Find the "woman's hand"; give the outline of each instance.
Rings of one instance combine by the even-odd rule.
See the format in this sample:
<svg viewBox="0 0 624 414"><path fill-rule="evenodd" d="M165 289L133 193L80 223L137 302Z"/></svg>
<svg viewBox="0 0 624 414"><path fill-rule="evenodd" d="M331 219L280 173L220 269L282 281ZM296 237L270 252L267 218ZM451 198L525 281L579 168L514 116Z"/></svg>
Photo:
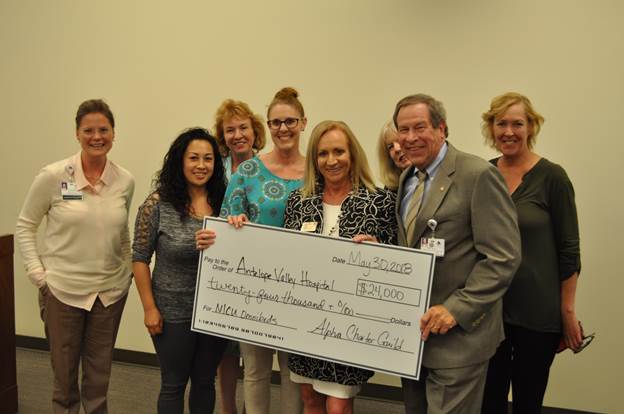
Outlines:
<svg viewBox="0 0 624 414"><path fill-rule="evenodd" d="M582 343L582 334L580 325L576 317L575 306L575 296L578 278L578 273L576 272L569 277L561 282L561 313L563 332L563 340L568 347L573 350L578 350Z"/></svg>
<svg viewBox="0 0 624 414"><path fill-rule="evenodd" d="M197 250L203 250L211 246L215 243L216 234L213 230L207 229L201 229L196 232L195 236L196 242L196 246Z"/></svg>
<svg viewBox="0 0 624 414"><path fill-rule="evenodd" d="M353 236L352 240L357 243L365 242L369 242L378 243L378 240L373 236L365 234L360 234Z"/></svg>
<svg viewBox="0 0 624 414"><path fill-rule="evenodd" d="M37 272L29 273L28 276L30 280L36 287L40 289L45 286L46 286L46 275L45 271L35 271Z"/></svg>
<svg viewBox="0 0 624 414"><path fill-rule="evenodd" d="M148 310L145 310L144 315L144 323L150 335L153 336L162 333L163 324L163 320L161 314L158 309L155 307Z"/></svg>
<svg viewBox="0 0 624 414"><path fill-rule="evenodd" d="M572 350L578 350L582 343L582 334L580 325L577 319L574 311L568 311L562 313L563 337L564 341L567 346Z"/></svg>
<svg viewBox="0 0 624 414"><path fill-rule="evenodd" d="M239 214L241 215L232 216L228 216L227 219L228 223L236 228L241 228L244 224L245 223L250 222L245 214Z"/></svg>

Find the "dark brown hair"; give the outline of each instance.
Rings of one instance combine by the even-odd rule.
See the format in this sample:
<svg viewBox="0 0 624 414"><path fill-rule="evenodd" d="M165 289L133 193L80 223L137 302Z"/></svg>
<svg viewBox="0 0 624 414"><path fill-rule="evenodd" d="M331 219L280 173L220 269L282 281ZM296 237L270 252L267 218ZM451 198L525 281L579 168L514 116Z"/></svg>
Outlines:
<svg viewBox="0 0 624 414"><path fill-rule="evenodd" d="M429 113L429 120L433 128L438 128L443 122L444 126L445 137L448 137L448 127L445 108L441 102L430 96L425 94L413 94L415 95L410 95L400 100L396 105L393 117L394 124L398 129L397 119L400 109L407 106L418 104L424 104L428 107Z"/></svg>
<svg viewBox="0 0 624 414"><path fill-rule="evenodd" d="M76 129L80 128L79 127L83 117L89 114L94 113L99 113L103 115L107 118L110 123L112 128L115 129L115 123L113 114L108 105L104 100L100 99L91 99L85 101L81 103L76 114Z"/></svg>

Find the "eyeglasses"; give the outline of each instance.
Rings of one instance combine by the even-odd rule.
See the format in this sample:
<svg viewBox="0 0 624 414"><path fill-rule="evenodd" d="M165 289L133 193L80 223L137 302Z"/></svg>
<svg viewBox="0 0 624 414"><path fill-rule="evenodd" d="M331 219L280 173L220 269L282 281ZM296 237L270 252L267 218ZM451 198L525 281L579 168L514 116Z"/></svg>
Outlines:
<svg viewBox="0 0 624 414"><path fill-rule="evenodd" d="M583 328L579 320L579 325L581 329L582 340L581 344L578 348L573 350L574 353L578 353L582 351L584 349L593 341L595 337L595 333L592 333L588 335L585 335Z"/></svg>
<svg viewBox="0 0 624 414"><path fill-rule="evenodd" d="M586 336L585 335L582 339L581 345L577 349L573 350L574 353L578 353L582 351L584 349L593 341L595 337L595 333L593 333Z"/></svg>
<svg viewBox="0 0 624 414"><path fill-rule="evenodd" d="M580 352L588 346L589 346L594 339L596 334L592 333L587 335L586 336L584 332L582 326L579 320L579 327L580 325L582 339L581 344L577 349L571 349L575 354ZM568 348L563 338L562 338L556 351L558 353L563 351Z"/></svg>
<svg viewBox="0 0 624 414"><path fill-rule="evenodd" d="M278 119L276 118L277 119L272 119L267 121L268 127L271 129L277 130L280 129L282 124L283 124L287 127L285 128L291 129L295 128L298 124L300 118L287 118L283 120Z"/></svg>

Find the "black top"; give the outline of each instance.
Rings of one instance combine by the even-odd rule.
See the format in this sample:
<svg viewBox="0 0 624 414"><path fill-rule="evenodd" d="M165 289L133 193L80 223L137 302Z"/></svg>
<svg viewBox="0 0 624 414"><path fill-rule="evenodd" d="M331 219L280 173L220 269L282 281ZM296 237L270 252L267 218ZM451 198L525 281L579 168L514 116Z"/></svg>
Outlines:
<svg viewBox="0 0 624 414"><path fill-rule="evenodd" d="M504 298L504 322L542 332L561 333L561 282L580 270L579 233L573 186L563 168L542 157L523 177L522 182L511 196L517 210L522 243L522 261ZM496 166L498 158L490 161Z"/></svg>

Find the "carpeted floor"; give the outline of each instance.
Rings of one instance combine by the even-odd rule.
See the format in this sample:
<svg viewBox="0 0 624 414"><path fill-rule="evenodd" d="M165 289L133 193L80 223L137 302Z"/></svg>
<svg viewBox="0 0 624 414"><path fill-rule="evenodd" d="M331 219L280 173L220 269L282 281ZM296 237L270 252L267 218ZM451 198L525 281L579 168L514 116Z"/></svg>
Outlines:
<svg viewBox="0 0 624 414"><path fill-rule="evenodd" d="M120 363L114 363L111 378L109 393L109 413L114 414L151 414L156 412L156 400L160 384L158 368ZM17 375L19 398L19 414L38 414L51 412L52 371L50 365L48 352L21 348L17 348ZM377 400L358 398L355 403L355 412L359 414L395 414L404 413L402 404ZM279 413L279 386L271 386L272 413ZM240 381L239 383L239 407L242 395ZM219 412L218 407L214 413Z"/></svg>

